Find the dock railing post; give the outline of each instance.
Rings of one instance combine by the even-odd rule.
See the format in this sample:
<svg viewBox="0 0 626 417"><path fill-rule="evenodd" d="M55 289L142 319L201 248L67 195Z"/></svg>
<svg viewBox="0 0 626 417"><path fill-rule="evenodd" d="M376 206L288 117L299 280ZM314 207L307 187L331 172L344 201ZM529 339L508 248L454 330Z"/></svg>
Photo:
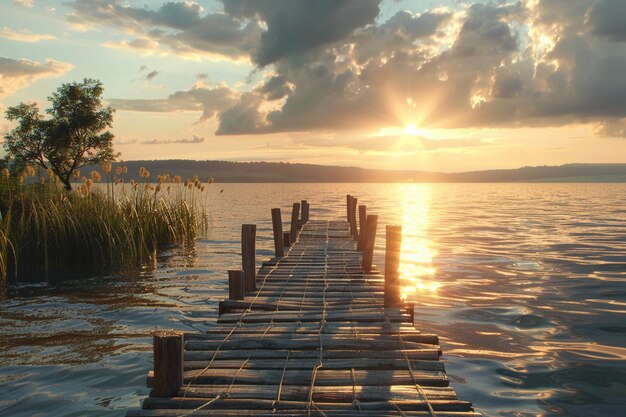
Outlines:
<svg viewBox="0 0 626 417"><path fill-rule="evenodd" d="M366 231L365 242L363 247L362 268L366 273L370 273L372 269L373 255L375 243L378 215L367 215L366 224Z"/></svg>
<svg viewBox="0 0 626 417"><path fill-rule="evenodd" d="M309 219L309 204L307 200L304 200L302 201L303 205L301 209L302 213L302 220L303 224L304 224L308 223Z"/></svg>
<svg viewBox="0 0 626 417"><path fill-rule="evenodd" d="M363 246L364 240L366 233L365 234L366 224L366 215L367 211L366 209L366 205L359 205L359 235L357 245L357 251L363 251Z"/></svg>
<svg viewBox="0 0 626 417"><path fill-rule="evenodd" d="M256 259L255 255L256 245L256 225L252 224L244 224L242 227L242 267L244 275L245 289L245 293L256 291Z"/></svg>
<svg viewBox="0 0 626 417"><path fill-rule="evenodd" d="M399 307L401 304L401 291L399 271L401 249L402 231L402 226L396 225L387 225L386 230L385 272L384 297L384 307Z"/></svg>
<svg viewBox="0 0 626 417"><path fill-rule="evenodd" d="M291 234L290 232L283 232L283 242L285 247L289 247L291 244L290 238Z"/></svg>
<svg viewBox="0 0 626 417"><path fill-rule="evenodd" d="M156 397L175 397L183 384L183 335L181 331L168 330L166 331L159 331L154 334L153 339L154 371L154 381L152 395Z"/></svg>
<svg viewBox="0 0 626 417"><path fill-rule="evenodd" d="M346 198L347 217L347 221L350 225L350 220L351 210L350 211L351 204L352 195L347 195Z"/></svg>
<svg viewBox="0 0 626 417"><path fill-rule="evenodd" d="M291 218L290 241L293 243L295 242L299 228L298 224L299 224L300 203L293 203L292 213Z"/></svg>
<svg viewBox="0 0 626 417"><path fill-rule="evenodd" d="M245 289L244 272L241 270L228 270L229 286L229 300L243 300L245 297Z"/></svg>
<svg viewBox="0 0 626 417"><path fill-rule="evenodd" d="M280 208L275 208L271 210L272 216L273 231L274 237L275 254L278 259L284 257L284 246L283 235L282 220Z"/></svg>
<svg viewBox="0 0 626 417"><path fill-rule="evenodd" d="M356 212L358 199L355 197L352 198L352 203L350 208L351 212L350 219L350 226L353 240L358 240L358 233Z"/></svg>

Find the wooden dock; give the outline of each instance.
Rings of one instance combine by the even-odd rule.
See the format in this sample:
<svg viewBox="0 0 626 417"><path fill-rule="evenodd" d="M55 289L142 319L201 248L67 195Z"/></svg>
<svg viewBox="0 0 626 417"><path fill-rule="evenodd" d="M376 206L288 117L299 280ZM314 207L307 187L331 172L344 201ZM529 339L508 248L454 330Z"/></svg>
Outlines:
<svg viewBox="0 0 626 417"><path fill-rule="evenodd" d="M341 416L409 416L478 417L470 402L460 400L449 385L436 335L420 333L412 324L413 306L404 304L400 298L398 275L401 234L400 226L387 226L386 262L385 277L371 265L378 216L366 216L365 206L359 207L360 227L357 227L356 198L347 196L347 221L308 221L309 211L307 201L294 204L290 231L283 233L279 209L272 210L276 256L256 273L254 255L255 225L242 225L242 271L229 271L229 299L220 303L220 315L215 326L205 333L158 332L154 338L154 371L148 374L148 385L153 388L140 409L129 411L126 416Z"/></svg>

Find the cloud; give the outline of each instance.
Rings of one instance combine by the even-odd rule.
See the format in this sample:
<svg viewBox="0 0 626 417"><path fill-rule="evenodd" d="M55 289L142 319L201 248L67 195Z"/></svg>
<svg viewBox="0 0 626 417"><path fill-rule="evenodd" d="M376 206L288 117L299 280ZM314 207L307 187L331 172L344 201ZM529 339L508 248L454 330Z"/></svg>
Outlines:
<svg viewBox="0 0 626 417"><path fill-rule="evenodd" d="M19 7L28 8L32 8L34 5L34 0L13 0L13 4Z"/></svg>
<svg viewBox="0 0 626 417"><path fill-rule="evenodd" d="M216 134L252 133L255 126L257 133L352 129L356 126L370 130L388 126L402 126L412 123L425 127L447 128L533 126L557 126L575 123L600 123L604 120L626 118L626 64L626 44L616 42L620 35L607 24L605 32L580 30L586 20L591 28L595 9L603 6L603 2L575 0L541 0L528 7L522 2L503 4L474 4L453 16L449 13L414 15L400 11L387 21L360 29L319 51L295 61L285 59L274 64L276 75L260 89L255 90L256 98L247 96L231 110L237 117L221 117ZM267 111L266 102L276 96L285 100L280 108ZM268 94L273 85L291 85L289 91L282 89L274 96ZM255 121L244 129L234 121L239 119ZM626 9L625 2L610 2L612 8ZM551 41L543 45L534 42L533 37ZM441 33L454 33L451 42ZM455 24L456 29L444 28Z"/></svg>
<svg viewBox="0 0 626 417"><path fill-rule="evenodd" d="M144 111L203 111L199 123L217 116L219 135L263 134L281 132L336 132L356 128L373 131L386 127L413 124L426 128L458 128L548 126L588 123L602 134L621 135L620 122L626 118L626 38L625 26L626 2L619 0L545 0L475 3L468 2L452 10L442 8L418 14L400 10L385 20L380 17L380 0L222 0L223 10L205 11L197 2L167 2L155 8L133 6L118 0L76 0L68 4L73 12L68 18L73 23L113 26L133 38L109 46L137 49L145 53L168 52L183 55L189 54L252 61L263 80L257 85L248 84L239 91L228 87L204 88L200 76L197 88L177 92L161 100L112 100L120 109Z"/></svg>
<svg viewBox="0 0 626 417"><path fill-rule="evenodd" d="M5 27L0 30L0 36L10 40L16 41L33 43L45 40L52 40L57 38L53 35L47 34L36 34L26 29L16 31Z"/></svg>
<svg viewBox="0 0 626 417"><path fill-rule="evenodd" d="M165 3L157 9L145 7L133 7L117 0L77 0L66 4L73 10L67 18L69 23L78 27L84 27L88 25L99 25L117 28L128 34L135 36L135 39L118 42L106 42L105 45L111 47L140 49L145 52L166 48L171 53L182 55L192 55L217 56L234 60L246 59L255 42L262 30L257 21L243 22L221 12L205 13L200 5L191 1Z"/></svg>
<svg viewBox="0 0 626 417"><path fill-rule="evenodd" d="M63 75L72 69L73 65L69 63L49 59L42 63L25 59L19 59L17 60L0 56L0 98L12 95L16 91L27 87L31 84L40 79L58 77Z"/></svg>
<svg viewBox="0 0 626 417"><path fill-rule="evenodd" d="M154 70L145 75L145 80L150 81L156 77L156 76L160 74L160 73L161 72Z"/></svg>
<svg viewBox="0 0 626 417"><path fill-rule="evenodd" d="M202 136L194 135L193 134L192 138L184 139L160 139L162 140L157 139L140 141L139 144L150 145L174 144L196 144L205 142L206 138Z"/></svg>
<svg viewBox="0 0 626 417"><path fill-rule="evenodd" d="M108 101L111 106L119 110L149 112L201 111L202 115L196 123L204 122L214 117L219 113L227 110L236 104L239 94L235 91L225 86L222 85L214 87L195 86L189 90L179 91L172 94L164 99L109 99Z"/></svg>
<svg viewBox="0 0 626 417"><path fill-rule="evenodd" d="M137 38L130 41L126 40L115 42L108 41L103 43L102 45L108 48L115 49L129 50L133 50L140 51L144 55L153 55L159 51L159 43L150 39L144 38Z"/></svg>
<svg viewBox="0 0 626 417"><path fill-rule="evenodd" d="M605 137L617 137L626 138L626 118L619 119L615 118L601 121L594 126L594 130L597 135Z"/></svg>
<svg viewBox="0 0 626 417"><path fill-rule="evenodd" d="M611 41L622 42L626 41L626 7L623 0L599 0L592 4L588 10L586 16L586 25L594 35L605 38Z"/></svg>
<svg viewBox="0 0 626 417"><path fill-rule="evenodd" d="M224 11L230 15L241 18L251 18L258 17L266 23L267 30L261 34L259 45L253 53L254 61L261 67L271 64L287 56L305 54L313 50L344 38L355 30L373 22L380 12L379 8L380 0L320 0L316 1L304 0L281 0L267 1L245 0L224 0Z"/></svg>

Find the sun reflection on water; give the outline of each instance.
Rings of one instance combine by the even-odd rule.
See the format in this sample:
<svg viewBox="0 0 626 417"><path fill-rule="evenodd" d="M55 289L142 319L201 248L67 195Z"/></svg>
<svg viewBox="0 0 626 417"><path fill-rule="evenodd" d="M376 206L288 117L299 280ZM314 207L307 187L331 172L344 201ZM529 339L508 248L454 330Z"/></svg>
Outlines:
<svg viewBox="0 0 626 417"><path fill-rule="evenodd" d="M402 247L400 259L400 276L402 283L402 298L405 299L414 294L423 294L436 295L441 285L435 278L436 269L433 265L433 260L437 253L428 237L428 233L430 225L431 186L419 184L404 190L402 205L403 212L402 219L403 230Z"/></svg>

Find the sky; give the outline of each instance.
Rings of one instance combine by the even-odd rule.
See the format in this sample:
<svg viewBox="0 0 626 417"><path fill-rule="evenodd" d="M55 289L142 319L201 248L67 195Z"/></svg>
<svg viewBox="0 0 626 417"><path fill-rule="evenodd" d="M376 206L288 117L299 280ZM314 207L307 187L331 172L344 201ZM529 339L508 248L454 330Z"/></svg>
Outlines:
<svg viewBox="0 0 626 417"><path fill-rule="evenodd" d="M107 0L0 0L0 112L21 102L37 102L46 109L48 95L63 83L93 78L103 81L105 103L116 109L114 120L115 147L123 159L184 159L250 161L275 161L450 172L571 163L626 163L626 0L431 1L427 0L276 0L137 1ZM15 126L0 118L1 136Z"/></svg>

